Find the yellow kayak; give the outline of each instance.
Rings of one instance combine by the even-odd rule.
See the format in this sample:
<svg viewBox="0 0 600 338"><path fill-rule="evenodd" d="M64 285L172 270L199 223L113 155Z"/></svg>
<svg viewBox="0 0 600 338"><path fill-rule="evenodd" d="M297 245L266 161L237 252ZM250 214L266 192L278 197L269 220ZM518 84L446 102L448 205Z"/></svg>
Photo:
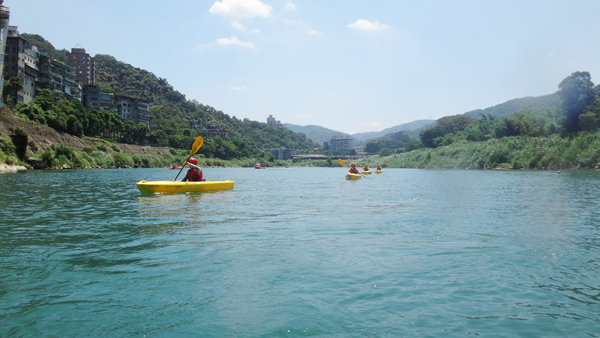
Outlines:
<svg viewBox="0 0 600 338"><path fill-rule="evenodd" d="M369 170L367 171L362 171L362 174L369 175L373 173Z"/></svg>
<svg viewBox="0 0 600 338"><path fill-rule="evenodd" d="M380 170L376 170L375 172L376 174L380 174L384 171Z"/></svg>
<svg viewBox="0 0 600 338"><path fill-rule="evenodd" d="M176 193L199 192L227 190L233 190L234 185L234 181L229 180L225 181L204 181L200 182L162 181L147 181L143 180L136 183L137 187L143 194L164 193Z"/></svg>
<svg viewBox="0 0 600 338"><path fill-rule="evenodd" d="M347 175L346 173L346 179L349 180L355 180L361 178L361 175L359 174L348 173Z"/></svg>

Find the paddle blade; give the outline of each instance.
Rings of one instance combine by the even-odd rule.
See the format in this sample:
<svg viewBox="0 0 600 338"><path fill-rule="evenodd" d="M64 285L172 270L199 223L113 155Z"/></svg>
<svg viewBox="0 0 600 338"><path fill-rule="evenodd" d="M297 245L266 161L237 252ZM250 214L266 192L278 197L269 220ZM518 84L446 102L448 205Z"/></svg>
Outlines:
<svg viewBox="0 0 600 338"><path fill-rule="evenodd" d="M194 143L192 147L191 156L199 151L199 150L203 144L203 138L200 136L198 136Z"/></svg>
<svg viewBox="0 0 600 338"><path fill-rule="evenodd" d="M343 165L347 165L346 164L341 158L338 158L338 162Z"/></svg>

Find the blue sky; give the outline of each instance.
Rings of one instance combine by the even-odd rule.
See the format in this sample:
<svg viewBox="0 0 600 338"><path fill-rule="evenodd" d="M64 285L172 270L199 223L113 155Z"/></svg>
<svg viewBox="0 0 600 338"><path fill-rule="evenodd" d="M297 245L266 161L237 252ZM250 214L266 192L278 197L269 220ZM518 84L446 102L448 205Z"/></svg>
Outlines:
<svg viewBox="0 0 600 338"><path fill-rule="evenodd" d="M557 90L559 82L575 71L589 71L598 84L600 76L600 45L597 41L600 31L600 0L523 0L517 1L453 0L410 1L390 0L174 0L169 1L97 0L5 0L4 5L11 9L10 25L18 26L21 33L39 34L59 49L69 49L79 45L92 55L106 54L165 79L189 99L194 99L232 116L265 122L270 114L282 122L303 125L311 124L349 133L374 131L421 119L433 119L488 107L516 98L551 94Z"/></svg>

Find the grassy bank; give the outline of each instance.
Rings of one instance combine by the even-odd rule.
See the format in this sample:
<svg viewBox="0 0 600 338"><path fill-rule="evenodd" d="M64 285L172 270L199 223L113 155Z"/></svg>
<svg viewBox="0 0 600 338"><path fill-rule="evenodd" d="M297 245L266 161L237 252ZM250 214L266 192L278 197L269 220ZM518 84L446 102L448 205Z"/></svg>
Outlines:
<svg viewBox="0 0 600 338"><path fill-rule="evenodd" d="M386 162L387 167L408 168L456 169L486 169L495 168L518 169L556 170L565 169L597 169L600 165L600 133L587 133L570 138L566 138L555 135L548 137L508 137L480 142L471 142L463 141L434 149L426 148L384 157L378 156L372 156L363 160L371 165Z"/></svg>
<svg viewBox="0 0 600 338"><path fill-rule="evenodd" d="M0 133L0 162L9 165L21 165L31 169L81 169L102 168L106 169L113 168L146 168L169 167L175 163L181 166L189 155L189 151L171 149L169 154L156 155L127 153L120 151L109 143L102 143L95 146L87 146L80 150L76 150L72 147L60 144L55 145L50 149L38 154L28 153L26 162L18 160L13 143L9 135ZM252 167L259 161L253 158L228 160L205 158L198 154L197 158L200 166L207 167Z"/></svg>
<svg viewBox="0 0 600 338"><path fill-rule="evenodd" d="M387 167L404 168L453 169L489 169L494 168L552 170L573 169L598 169L600 165L600 132L582 134L568 138L555 135L547 137L526 137L522 136L508 137L480 142L471 142L463 141L433 149L425 148L383 157L379 156L372 156L357 161L362 164L366 163L372 167L379 163ZM0 163L11 165L22 165L29 168L44 169L71 168L75 169L98 168L139 168L168 167L175 163L181 165L189 155L189 151L170 149L170 154L156 155L142 155L117 151L109 144L101 144L84 148L80 151L65 145L55 145L51 149L38 154L29 154L27 163L18 160L10 136L0 133ZM252 167L257 163L267 166L296 166L327 167L340 166L335 157L328 161L294 160L267 162L263 159L252 158L231 160L208 158L196 155L201 167Z"/></svg>

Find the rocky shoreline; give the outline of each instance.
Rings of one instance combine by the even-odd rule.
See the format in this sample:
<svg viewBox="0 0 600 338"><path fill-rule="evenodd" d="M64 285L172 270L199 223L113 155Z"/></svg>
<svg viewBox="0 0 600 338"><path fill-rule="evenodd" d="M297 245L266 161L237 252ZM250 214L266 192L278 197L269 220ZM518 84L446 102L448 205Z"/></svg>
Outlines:
<svg viewBox="0 0 600 338"><path fill-rule="evenodd" d="M9 165L4 163L0 163L0 174L3 173L14 173L21 170L26 170L28 169L24 166L16 165Z"/></svg>

